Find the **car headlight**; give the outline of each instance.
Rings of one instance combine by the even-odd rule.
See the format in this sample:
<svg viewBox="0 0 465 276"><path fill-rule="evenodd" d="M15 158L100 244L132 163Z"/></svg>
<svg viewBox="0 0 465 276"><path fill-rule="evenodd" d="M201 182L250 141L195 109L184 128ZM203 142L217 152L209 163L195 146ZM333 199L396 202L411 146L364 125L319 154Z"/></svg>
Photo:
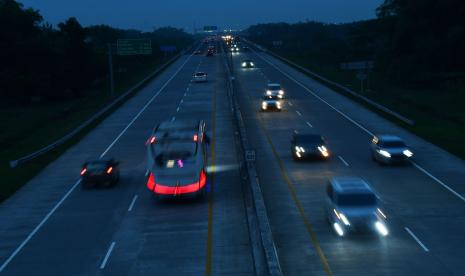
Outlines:
<svg viewBox="0 0 465 276"><path fill-rule="evenodd" d="M250 63L250 66L254 66L254 63Z"/></svg>
<svg viewBox="0 0 465 276"><path fill-rule="evenodd" d="M284 94L284 91L283 90L279 90L279 94L282 95Z"/></svg>
<svg viewBox="0 0 465 276"><path fill-rule="evenodd" d="M269 90L267 90L266 93L266 95L271 95L273 93Z"/></svg>
<svg viewBox="0 0 465 276"><path fill-rule="evenodd" d="M329 155L329 153L326 147L323 145L324 146L319 146L318 149L320 152L324 157L328 157Z"/></svg>
<svg viewBox="0 0 465 276"><path fill-rule="evenodd" d="M297 152L305 152L305 149L303 147L295 146L296 153Z"/></svg>
<svg viewBox="0 0 465 276"><path fill-rule="evenodd" d="M390 158L391 156L392 155L388 152L384 150L380 150L378 151L379 153L380 154L385 157Z"/></svg>
<svg viewBox="0 0 465 276"><path fill-rule="evenodd" d="M385 224L379 221L378 221L376 222L375 223L375 227L378 232L383 236L387 236L388 234L389 233L387 228Z"/></svg>
<svg viewBox="0 0 465 276"><path fill-rule="evenodd" d="M242 66L245 67L246 65L245 61L244 63L243 61Z"/></svg>
<svg viewBox="0 0 465 276"><path fill-rule="evenodd" d="M340 213L339 214L341 221L345 224L343 225L349 226L350 224L349 220L347 218L344 214Z"/></svg>
<svg viewBox="0 0 465 276"><path fill-rule="evenodd" d="M338 235L341 236L345 235L344 234L344 232L342 228L339 224L340 223L335 222L333 225L333 227Z"/></svg>
<svg viewBox="0 0 465 276"><path fill-rule="evenodd" d="M265 109L267 108L267 103L266 102L262 102L262 108Z"/></svg>
<svg viewBox="0 0 465 276"><path fill-rule="evenodd" d="M404 150L403 153L404 155L408 157L412 157L413 155L413 154L410 150L406 149L408 150Z"/></svg>
<svg viewBox="0 0 465 276"><path fill-rule="evenodd" d="M279 101L275 103L277 104L276 105L279 110L281 107L281 103Z"/></svg>

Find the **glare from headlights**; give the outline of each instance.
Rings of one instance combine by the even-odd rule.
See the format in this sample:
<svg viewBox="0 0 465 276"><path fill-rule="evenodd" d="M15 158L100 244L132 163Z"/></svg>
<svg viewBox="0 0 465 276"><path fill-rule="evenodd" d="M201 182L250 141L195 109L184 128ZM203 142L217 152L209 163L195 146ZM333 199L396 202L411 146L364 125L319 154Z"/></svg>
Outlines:
<svg viewBox="0 0 465 276"><path fill-rule="evenodd" d="M379 150L378 152L383 156L389 158L391 157L391 154L388 152L384 150Z"/></svg>
<svg viewBox="0 0 465 276"><path fill-rule="evenodd" d="M254 62L253 64L251 61L250 66L254 66Z"/></svg>
<svg viewBox="0 0 465 276"><path fill-rule="evenodd" d="M319 146L318 149L324 157L328 157L329 155L329 153L326 147L324 146Z"/></svg>
<svg viewBox="0 0 465 276"><path fill-rule="evenodd" d="M265 102L262 102L262 109L267 109L267 102L263 101Z"/></svg>
<svg viewBox="0 0 465 276"><path fill-rule="evenodd" d="M279 101L275 103L277 104L276 105L279 110L281 107L281 103Z"/></svg>
<svg viewBox="0 0 465 276"><path fill-rule="evenodd" d="M273 93L269 90L267 90L266 93L266 95L271 95Z"/></svg>
<svg viewBox="0 0 465 276"><path fill-rule="evenodd" d="M404 155L408 157L412 157L413 155L413 154L410 150L406 149L408 150L404 150L403 153Z"/></svg>
<svg viewBox="0 0 465 276"><path fill-rule="evenodd" d="M300 153L301 152L296 152L296 154L300 159L302 157Z"/></svg>
<svg viewBox="0 0 465 276"><path fill-rule="evenodd" d="M341 226L336 222L333 225L333 227L338 235L341 236L345 235L344 234L344 232Z"/></svg>
<svg viewBox="0 0 465 276"><path fill-rule="evenodd" d="M245 67L246 65L245 61L244 63L243 61L242 66Z"/></svg>
<svg viewBox="0 0 465 276"><path fill-rule="evenodd" d="M375 227L379 233L383 236L387 236L388 234L388 230L387 228L382 222L378 221L376 222L375 223Z"/></svg>
<svg viewBox="0 0 465 276"><path fill-rule="evenodd" d="M339 212L339 216L342 221L344 224L344 225L349 226L350 224L349 220L348 220L344 214L340 213Z"/></svg>
<svg viewBox="0 0 465 276"><path fill-rule="evenodd" d="M279 94L282 94L280 95L284 94L284 91L283 90L279 90Z"/></svg>
<svg viewBox="0 0 465 276"><path fill-rule="evenodd" d="M385 219L387 219L387 216L380 210L382 209L377 208L378 213Z"/></svg>

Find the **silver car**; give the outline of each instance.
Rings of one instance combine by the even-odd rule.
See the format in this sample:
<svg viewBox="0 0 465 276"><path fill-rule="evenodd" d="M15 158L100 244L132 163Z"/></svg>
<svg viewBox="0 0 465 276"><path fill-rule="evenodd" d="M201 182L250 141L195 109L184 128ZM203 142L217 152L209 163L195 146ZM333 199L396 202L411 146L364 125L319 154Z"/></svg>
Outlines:
<svg viewBox="0 0 465 276"><path fill-rule="evenodd" d="M284 91L280 84L278 83L268 83L267 86L265 94L269 96L276 96L281 99L285 98L284 97Z"/></svg>
<svg viewBox="0 0 465 276"><path fill-rule="evenodd" d="M370 147L372 158L376 161L385 164L390 164L407 162L414 154L401 138L393 135L376 135L372 138Z"/></svg>
<svg viewBox="0 0 465 276"><path fill-rule="evenodd" d="M276 96L270 96L264 95L266 96L263 96L261 104L261 110L264 111L274 110L281 111L282 109L282 104L280 99Z"/></svg>
<svg viewBox="0 0 465 276"><path fill-rule="evenodd" d="M362 179L357 177L336 177L331 179L327 187L327 204L326 209L328 221L338 236L344 236L351 232L359 232L368 230L377 232L382 236L387 236L389 232L386 223L387 218L385 214L380 208L377 197L369 184Z"/></svg>

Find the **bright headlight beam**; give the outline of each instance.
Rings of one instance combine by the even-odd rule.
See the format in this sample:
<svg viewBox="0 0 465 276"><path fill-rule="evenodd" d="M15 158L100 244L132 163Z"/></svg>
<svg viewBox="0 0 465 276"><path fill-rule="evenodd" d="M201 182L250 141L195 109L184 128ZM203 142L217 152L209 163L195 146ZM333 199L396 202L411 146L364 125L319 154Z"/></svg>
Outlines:
<svg viewBox="0 0 465 276"><path fill-rule="evenodd" d="M344 232L341 226L336 222L333 225L333 227L338 235L341 236L345 235L344 234Z"/></svg>
<svg viewBox="0 0 465 276"><path fill-rule="evenodd" d="M379 150L378 152L385 157L390 158L391 156L392 155L388 152L384 150Z"/></svg>
<svg viewBox="0 0 465 276"><path fill-rule="evenodd" d="M379 221L378 220L375 224L375 227L379 233L383 236L387 236L388 234L388 230L384 224Z"/></svg>
<svg viewBox="0 0 465 276"><path fill-rule="evenodd" d="M339 214L341 221L345 224L343 225L349 226L350 224L349 220L348 220L344 214L340 213Z"/></svg>
<svg viewBox="0 0 465 276"><path fill-rule="evenodd" d="M403 153L404 155L408 157L412 157L413 155L413 154L410 150L406 149L408 150L404 150Z"/></svg>

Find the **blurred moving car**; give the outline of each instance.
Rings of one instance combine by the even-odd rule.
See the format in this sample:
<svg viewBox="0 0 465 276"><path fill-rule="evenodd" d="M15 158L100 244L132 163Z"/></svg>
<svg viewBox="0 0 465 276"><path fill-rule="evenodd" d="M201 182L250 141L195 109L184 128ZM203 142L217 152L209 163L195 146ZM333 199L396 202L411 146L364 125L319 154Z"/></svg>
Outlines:
<svg viewBox="0 0 465 276"><path fill-rule="evenodd" d="M272 96L276 96L282 99L283 97L284 99L284 91L279 83L268 83L267 86L266 91L266 95Z"/></svg>
<svg viewBox="0 0 465 276"><path fill-rule="evenodd" d="M243 60L241 64L242 68L254 68L255 65L253 61L251 60Z"/></svg>
<svg viewBox="0 0 465 276"><path fill-rule="evenodd" d="M157 198L165 197L190 196L204 196L206 193L206 188L207 176L206 172L207 158L207 146L209 139L205 132L206 128L205 122L201 120L189 120L177 121L169 121L160 123L154 130L146 143L147 147L148 173L147 188L156 195Z"/></svg>
<svg viewBox="0 0 465 276"><path fill-rule="evenodd" d="M196 82L207 82L207 74L204 72L197 72L193 74L193 81Z"/></svg>
<svg viewBox="0 0 465 276"><path fill-rule="evenodd" d="M396 136L392 135L376 135L372 138L370 146L371 153L373 160L383 164L387 164L404 163L408 161L413 155L413 153L402 139Z"/></svg>
<svg viewBox="0 0 465 276"><path fill-rule="evenodd" d="M378 233L382 236L387 236L389 232L386 224L387 218L385 214L380 208L377 197L369 184L362 179L357 177L336 177L331 179L327 186L327 204L326 208L327 218L337 235L343 236L350 232L374 231Z"/></svg>
<svg viewBox="0 0 465 276"><path fill-rule="evenodd" d="M83 164L80 174L81 176L81 184L82 188L88 188L96 186L106 186L104 187L114 186L119 180L119 163L113 159L106 159L108 160L100 159L88 161Z"/></svg>
<svg viewBox="0 0 465 276"><path fill-rule="evenodd" d="M280 99L276 96L274 96L264 95L262 99L261 106L261 110L264 111L274 110L281 111L282 107L282 104Z"/></svg>
<svg viewBox="0 0 465 276"><path fill-rule="evenodd" d="M291 140L291 150L294 160L299 160L311 158L311 157L315 158L326 159L330 157L330 153L327 147L327 143L325 139L320 135L316 134L298 133L300 134L294 133Z"/></svg>
<svg viewBox="0 0 465 276"><path fill-rule="evenodd" d="M232 53L233 52L237 52L235 53L239 52L239 47L236 45L232 45L230 49Z"/></svg>

